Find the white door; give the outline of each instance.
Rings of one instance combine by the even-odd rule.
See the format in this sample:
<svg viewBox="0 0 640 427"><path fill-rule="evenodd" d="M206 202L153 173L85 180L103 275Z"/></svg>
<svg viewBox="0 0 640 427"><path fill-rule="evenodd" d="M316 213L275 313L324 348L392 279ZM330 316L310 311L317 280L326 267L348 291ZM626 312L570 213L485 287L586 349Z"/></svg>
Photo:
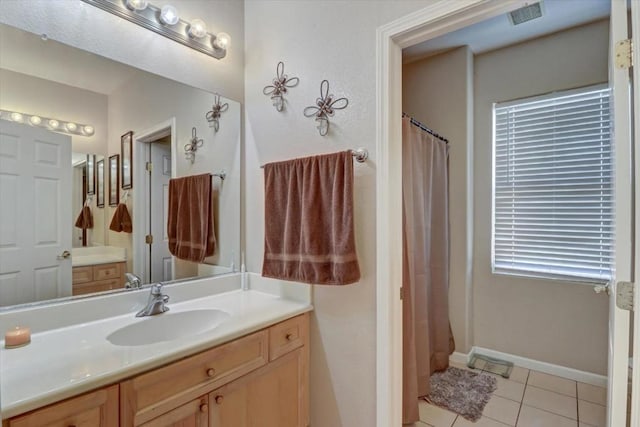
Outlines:
<svg viewBox="0 0 640 427"><path fill-rule="evenodd" d="M169 181L171 178L171 150L170 145L159 143L151 143L151 160L153 165L151 173L150 200L150 233L153 237L153 242L151 246L151 281L154 282L173 280L172 257L168 245L167 223L168 213L168 195Z"/></svg>
<svg viewBox="0 0 640 427"><path fill-rule="evenodd" d="M0 124L0 306L11 305L72 295L71 256L62 256L65 251L71 252L71 179L72 175L71 158L71 137L42 129L2 120Z"/></svg>
<svg viewBox="0 0 640 427"><path fill-rule="evenodd" d="M638 259L639 239L633 236L634 225L633 210L634 197L632 184L634 179L638 180L638 173L633 174L633 141L631 130L634 119L638 130L638 118L631 115L632 100L630 95L631 79L629 69L616 64L616 46L620 41L628 39L627 4L626 0L612 0L610 26L610 81L613 97L613 120L614 148L616 160L616 258L615 275L611 283L609 331L608 402L607 427L625 427L627 423L629 338L630 330L630 312L619 308L616 303L616 296L620 282L629 282L638 277L639 269L634 272L633 248ZM636 216L635 223L640 225L638 208L640 200L636 194ZM636 10L638 6L636 1L631 1ZM638 394L634 400L637 407ZM636 337L640 333L636 326ZM635 171L640 163L636 161ZM637 420L632 426L639 426Z"/></svg>

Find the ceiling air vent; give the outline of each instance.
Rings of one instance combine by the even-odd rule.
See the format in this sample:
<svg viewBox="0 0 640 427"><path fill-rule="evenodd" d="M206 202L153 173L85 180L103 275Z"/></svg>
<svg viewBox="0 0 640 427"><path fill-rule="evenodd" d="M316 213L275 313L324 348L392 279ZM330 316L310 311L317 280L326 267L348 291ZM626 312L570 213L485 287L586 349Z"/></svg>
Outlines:
<svg viewBox="0 0 640 427"><path fill-rule="evenodd" d="M537 2L515 10L508 13L509 19L513 25L518 25L528 21L542 17L543 13L542 6L542 2Z"/></svg>

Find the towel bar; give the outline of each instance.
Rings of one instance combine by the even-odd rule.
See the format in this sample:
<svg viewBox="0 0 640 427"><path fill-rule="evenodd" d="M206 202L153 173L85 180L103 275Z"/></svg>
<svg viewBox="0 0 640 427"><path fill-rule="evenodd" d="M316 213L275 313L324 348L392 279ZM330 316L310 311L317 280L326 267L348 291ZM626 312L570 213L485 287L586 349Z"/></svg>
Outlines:
<svg viewBox="0 0 640 427"><path fill-rule="evenodd" d="M350 151L353 157L356 161L360 163L364 163L368 158L369 154L367 149L362 147ZM261 165L260 168L264 169L264 165Z"/></svg>

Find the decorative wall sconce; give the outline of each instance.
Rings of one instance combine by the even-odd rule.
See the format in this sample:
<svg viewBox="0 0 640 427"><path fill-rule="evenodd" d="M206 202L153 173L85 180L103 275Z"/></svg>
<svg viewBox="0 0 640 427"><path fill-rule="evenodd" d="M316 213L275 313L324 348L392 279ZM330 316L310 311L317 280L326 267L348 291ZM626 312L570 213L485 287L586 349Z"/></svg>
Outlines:
<svg viewBox="0 0 640 427"><path fill-rule="evenodd" d="M170 5L166 5L161 8L156 7L146 0L81 0L86 3L104 10L184 45L218 59L225 58L231 39L227 33L222 32L215 35L208 32L206 25L201 19L194 19L190 22L180 19L177 9Z"/></svg>
<svg viewBox="0 0 640 427"><path fill-rule="evenodd" d="M46 117L20 112L4 110L0 110L0 119L31 125L31 126L44 128L55 132L88 137L94 135L95 131L94 127L90 125L77 123L60 119Z"/></svg>
<svg viewBox="0 0 640 427"><path fill-rule="evenodd" d="M297 86L299 83L299 78L295 77L289 78L284 72L284 64L282 61L277 64L277 75L275 79L273 79L273 85L264 86L263 93L265 95L271 95L271 99L275 108L279 112L283 111L284 107L284 101L283 94L287 93L287 89Z"/></svg>
<svg viewBox="0 0 640 427"><path fill-rule="evenodd" d="M193 164L195 159L195 155L198 149L198 148L202 147L204 142L203 139L197 137L197 131L194 126L192 129L192 137L189 143L185 144L184 148L185 152L185 158Z"/></svg>
<svg viewBox="0 0 640 427"><path fill-rule="evenodd" d="M222 113L227 111L229 107L228 103L220 104L220 95L215 93L214 98L214 102L212 106L212 110L206 113L206 118L210 125L214 128L215 132L219 131L219 120Z"/></svg>
<svg viewBox="0 0 640 427"><path fill-rule="evenodd" d="M329 93L329 84L328 80L323 80L321 83L321 97L316 99L316 105L307 107L303 110L306 117L315 117L315 121L318 123L317 128L321 136L328 135L330 123L328 117L333 117L335 110L340 110L346 108L348 105L348 99L344 97L336 99L334 95Z"/></svg>

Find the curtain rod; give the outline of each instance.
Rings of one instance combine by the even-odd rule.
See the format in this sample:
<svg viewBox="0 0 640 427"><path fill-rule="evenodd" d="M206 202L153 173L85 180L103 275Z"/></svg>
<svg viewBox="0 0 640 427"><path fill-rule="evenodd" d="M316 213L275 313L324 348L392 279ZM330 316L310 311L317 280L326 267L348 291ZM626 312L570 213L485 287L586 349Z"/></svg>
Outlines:
<svg viewBox="0 0 640 427"><path fill-rule="evenodd" d="M407 114L403 112L402 115L403 118L406 117L410 119L410 123L416 126L437 138L443 141L448 144L449 140L439 134L428 127Z"/></svg>

